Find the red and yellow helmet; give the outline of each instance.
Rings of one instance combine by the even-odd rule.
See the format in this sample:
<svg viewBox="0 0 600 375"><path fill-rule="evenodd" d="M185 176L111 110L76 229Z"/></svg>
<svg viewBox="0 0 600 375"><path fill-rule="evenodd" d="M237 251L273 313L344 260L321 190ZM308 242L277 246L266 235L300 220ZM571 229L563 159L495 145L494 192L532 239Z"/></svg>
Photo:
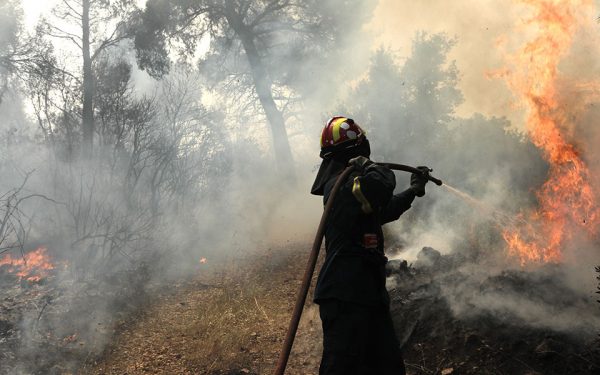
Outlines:
<svg viewBox="0 0 600 375"><path fill-rule="evenodd" d="M338 151L352 148L361 144L366 138L366 133L352 119L340 116L336 116L328 120L322 132L320 146L321 144L321 157L325 158Z"/></svg>

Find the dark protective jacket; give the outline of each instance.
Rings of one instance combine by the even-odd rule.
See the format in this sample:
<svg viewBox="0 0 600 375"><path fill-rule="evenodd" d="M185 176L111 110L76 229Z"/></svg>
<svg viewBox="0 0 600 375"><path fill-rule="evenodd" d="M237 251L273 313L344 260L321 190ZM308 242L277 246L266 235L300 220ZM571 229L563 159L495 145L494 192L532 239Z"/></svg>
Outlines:
<svg viewBox="0 0 600 375"><path fill-rule="evenodd" d="M362 175L356 172L352 173L340 187L325 225L325 235L326 257L318 277L314 298L316 303L328 299L333 299L373 306L389 304L389 297L385 287L385 266L387 259L384 254L384 241L381 225L398 219L402 213L410 208L415 196L414 192L410 189L393 196L395 185L395 175L389 168L373 164L366 168ZM339 174L331 176L324 187L324 203L326 203Z"/></svg>

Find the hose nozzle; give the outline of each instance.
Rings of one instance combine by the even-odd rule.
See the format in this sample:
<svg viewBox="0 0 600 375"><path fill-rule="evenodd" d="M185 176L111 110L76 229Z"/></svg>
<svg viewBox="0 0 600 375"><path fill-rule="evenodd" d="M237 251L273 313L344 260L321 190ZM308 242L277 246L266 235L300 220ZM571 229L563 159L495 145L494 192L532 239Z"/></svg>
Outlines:
<svg viewBox="0 0 600 375"><path fill-rule="evenodd" d="M377 164L385 166L393 170L398 170L413 173L426 175L427 179L439 186L443 185L443 182L439 179L432 176L428 173L433 171L433 169L429 169L427 173L417 168L405 165L400 164L388 163L377 163Z"/></svg>

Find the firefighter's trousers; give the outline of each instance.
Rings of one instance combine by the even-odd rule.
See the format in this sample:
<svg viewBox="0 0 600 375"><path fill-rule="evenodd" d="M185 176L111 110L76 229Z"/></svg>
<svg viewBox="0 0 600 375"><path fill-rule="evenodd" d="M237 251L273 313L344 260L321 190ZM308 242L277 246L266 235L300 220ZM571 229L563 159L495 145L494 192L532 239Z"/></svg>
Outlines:
<svg viewBox="0 0 600 375"><path fill-rule="evenodd" d="M323 343L323 355L319 371L319 375L405 375L405 369L401 351L398 340L395 334L389 308L385 306L372 307L331 299L319 301L324 338Z"/></svg>

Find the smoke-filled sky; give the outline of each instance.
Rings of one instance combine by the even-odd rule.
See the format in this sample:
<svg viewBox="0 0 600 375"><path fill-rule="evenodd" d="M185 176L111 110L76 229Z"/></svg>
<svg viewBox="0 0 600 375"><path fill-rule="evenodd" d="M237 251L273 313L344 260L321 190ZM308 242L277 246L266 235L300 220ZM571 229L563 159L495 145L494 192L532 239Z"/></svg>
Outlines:
<svg viewBox="0 0 600 375"><path fill-rule="evenodd" d="M458 109L458 115L469 115L476 112L494 116L506 116L517 128L522 121L522 114L515 106L510 92L503 81L486 77L489 72L503 67L505 50L513 50L523 42L523 34L518 25L529 15L530 9L520 1L508 0L485 0L477 1L463 0L449 1L431 0L409 1L383 0L372 0L378 3L375 9L372 20L365 26L365 31L375 38L374 48L384 47L394 50L402 60L411 55L412 40L417 32L444 33L456 39L457 43L450 55L450 59L455 60L461 74L460 88L465 98L464 102ZM600 64L595 63L598 51L587 47L600 45L600 25L595 20L600 14L589 14L588 25L580 42L579 48L575 47L573 65L586 64L586 70L577 69L577 73L596 78L600 73ZM33 29L38 20L55 5L57 1L22 0L27 28ZM355 50L354 53L368 54L372 51ZM600 9L600 0L595 0L595 8ZM145 0L136 0L139 5L143 7ZM589 24L596 28L590 30ZM363 44L357 43L360 49Z"/></svg>
<svg viewBox="0 0 600 375"><path fill-rule="evenodd" d="M375 34L376 46L385 46L397 51L401 57L409 57L412 39L417 32L424 31L431 33L443 32L458 40L449 57L455 60L461 74L460 88L466 100L458 110L458 115L469 115L477 111L487 115L506 116L518 128L523 119L513 104L510 92L503 81L486 77L486 73L504 66L503 48L512 52L523 43L526 35L520 25L531 13L531 9L519 1L509 0L484 0L478 1L462 0L448 1L430 0L410 1L380 0L368 29ZM597 56L600 43L600 25L596 21L598 11L588 15L585 34L578 38L579 45L575 47L574 56L567 59L578 67L585 63L585 69L577 69L578 74L590 77L598 77L600 72ZM595 9L599 8L600 2L595 0Z"/></svg>
<svg viewBox="0 0 600 375"><path fill-rule="evenodd" d="M471 1L466 0L446 1L424 0L416 1L372 0L376 5L372 18L350 43L353 54L357 55L357 61L366 74L368 60L374 50L382 46L395 51L400 63L412 55L413 40L417 32L424 31L430 34L444 33L457 40L448 57L455 62L460 74L458 87L465 99L456 111L459 117L467 118L477 111L487 116L507 117L513 126L522 129L524 124L523 109L515 105L515 98L502 79L488 78L489 73L506 67L506 55L520 49L528 39L530 30L522 26L524 21L531 16L532 11L525 1L511 0L493 0ZM560 68L567 78L574 78L580 81L598 77L600 72L597 46L600 46L600 25L596 22L599 0L594 10L589 12L582 21L585 26L576 37L570 55L565 58ZM310 127L291 131L290 137L295 137L294 150L297 154L312 155L315 163L318 159L315 151L317 132L309 131ZM40 17L50 10L56 1L23 0L22 4L25 12L25 22L31 29ZM134 69L135 86L143 91L145 81L151 81L147 76ZM307 112L320 114L330 108L311 108ZM365 50L365 45L371 45L373 50ZM145 0L136 0L142 7ZM359 72L355 79L362 79ZM366 129L373 125L366 123ZM372 39L373 43L365 44ZM312 182L307 179L306 184Z"/></svg>

